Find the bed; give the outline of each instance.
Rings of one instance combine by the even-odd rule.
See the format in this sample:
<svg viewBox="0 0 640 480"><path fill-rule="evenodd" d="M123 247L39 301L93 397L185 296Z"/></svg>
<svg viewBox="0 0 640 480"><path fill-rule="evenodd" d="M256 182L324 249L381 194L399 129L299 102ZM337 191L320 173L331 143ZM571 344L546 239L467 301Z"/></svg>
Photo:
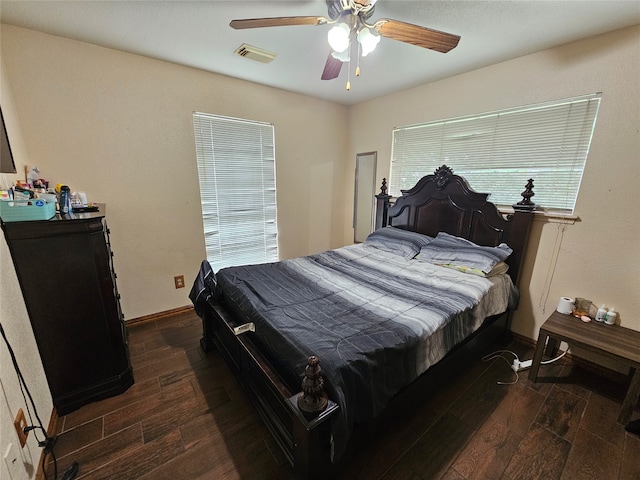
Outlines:
<svg viewBox="0 0 640 480"><path fill-rule="evenodd" d="M513 213L502 215L486 194L474 192L463 178L444 165L393 200L387 193L385 180L376 199L376 230L362 243L303 257L269 264L232 267L213 272L207 260L203 261L189 296L203 322L202 348L207 351L217 348L250 397L269 430L293 466L296 479L327 478L341 461L355 427L384 415L388 404L400 393L410 389L425 372L499 319L508 320L519 299L517 287L535 205L531 202L533 181L529 180L519 202L513 206Z"/></svg>

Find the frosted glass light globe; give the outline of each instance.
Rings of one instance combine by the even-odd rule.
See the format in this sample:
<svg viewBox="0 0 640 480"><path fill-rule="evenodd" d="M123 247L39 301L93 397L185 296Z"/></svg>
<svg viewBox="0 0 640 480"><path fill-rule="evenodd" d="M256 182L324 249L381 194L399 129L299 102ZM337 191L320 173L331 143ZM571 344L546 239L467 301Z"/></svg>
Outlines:
<svg viewBox="0 0 640 480"><path fill-rule="evenodd" d="M340 23L329 30L328 35L328 42L332 49L336 52L344 52L349 46L349 39L351 30L348 25L344 23Z"/></svg>
<svg viewBox="0 0 640 480"><path fill-rule="evenodd" d="M362 49L362 57L366 56L373 51L376 47L380 40L380 36L372 33L370 29L365 27L360 30L357 37L358 41L361 45Z"/></svg>

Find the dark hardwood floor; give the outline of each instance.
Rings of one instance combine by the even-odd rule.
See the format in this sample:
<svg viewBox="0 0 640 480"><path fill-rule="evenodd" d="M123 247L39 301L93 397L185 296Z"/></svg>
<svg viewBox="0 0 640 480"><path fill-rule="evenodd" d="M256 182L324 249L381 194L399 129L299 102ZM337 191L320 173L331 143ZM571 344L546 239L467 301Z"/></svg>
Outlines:
<svg viewBox="0 0 640 480"><path fill-rule="evenodd" d="M482 355L503 347L497 346L482 352L475 352L437 373L439 387L425 398L413 398L413 405L383 423L355 432L355 444L346 461L339 479L485 480L564 479L631 480L640 478L640 438L625 431L616 421L624 393L623 385L565 363L542 366L540 376L555 377L554 382L532 384L523 373L516 384L504 385L496 383L514 381L514 375L506 361L500 358L482 362ZM205 354L200 348L201 322L193 312L187 312L128 328L135 383L125 394L90 404L59 419L56 449L59 475L75 461L79 463L78 479L202 480L207 479L292 479L291 469L218 353ZM531 347L514 341L508 348L526 359L531 358ZM53 471L49 464L49 479Z"/></svg>

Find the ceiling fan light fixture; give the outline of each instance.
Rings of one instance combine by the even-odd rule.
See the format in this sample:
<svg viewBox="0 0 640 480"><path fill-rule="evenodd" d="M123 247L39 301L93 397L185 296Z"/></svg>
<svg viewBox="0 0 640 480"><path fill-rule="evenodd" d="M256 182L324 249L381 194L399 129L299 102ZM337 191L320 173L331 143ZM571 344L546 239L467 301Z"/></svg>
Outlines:
<svg viewBox="0 0 640 480"><path fill-rule="evenodd" d="M345 23L341 23L336 25L330 29L327 35L329 44L334 51L339 53L343 52L348 49L351 30L349 26Z"/></svg>
<svg viewBox="0 0 640 480"><path fill-rule="evenodd" d="M342 52L338 52L332 51L331 54L332 57L344 63L350 61L350 56L349 49L347 49Z"/></svg>
<svg viewBox="0 0 640 480"><path fill-rule="evenodd" d="M351 47L358 47L354 54L357 60L356 77L360 74L359 62L361 57L366 56L374 50L382 37L445 53L456 47L460 39L460 36L397 20L383 18L376 21L370 21L378 0L326 0L328 17L314 16L296 16L231 20L230 26L235 29L306 25L321 26L327 25L332 27L327 33L327 39L331 49L321 75L321 80L331 80L337 78L344 62L350 64ZM346 90L350 90L350 78L348 78ZM249 52L238 53L246 57ZM350 44L353 35L353 45Z"/></svg>
<svg viewBox="0 0 640 480"><path fill-rule="evenodd" d="M373 31L369 28L365 26L358 32L357 38L362 48L361 54L363 57L368 55L370 53L375 49L380 40L380 36L372 32Z"/></svg>

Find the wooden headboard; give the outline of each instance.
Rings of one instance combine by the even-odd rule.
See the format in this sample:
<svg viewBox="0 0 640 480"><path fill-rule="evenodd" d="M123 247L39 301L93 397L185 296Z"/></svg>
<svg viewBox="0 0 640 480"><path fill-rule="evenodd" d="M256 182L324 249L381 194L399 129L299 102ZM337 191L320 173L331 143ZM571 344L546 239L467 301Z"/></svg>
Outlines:
<svg viewBox="0 0 640 480"><path fill-rule="evenodd" d="M510 275L515 285L517 284L535 208L535 204L531 202L533 180L529 180L520 202L513 205L514 213L503 216L498 210L495 204L487 201L489 194L474 192L464 178L454 174L451 168L443 165L431 175L424 176L415 186L408 190L402 190L402 195L392 202L392 197L387 194L386 179L382 183L381 193L377 195L376 220L376 229L389 225L434 236L439 232L444 232L470 240L479 245L495 246L503 242L514 250L507 260Z"/></svg>

